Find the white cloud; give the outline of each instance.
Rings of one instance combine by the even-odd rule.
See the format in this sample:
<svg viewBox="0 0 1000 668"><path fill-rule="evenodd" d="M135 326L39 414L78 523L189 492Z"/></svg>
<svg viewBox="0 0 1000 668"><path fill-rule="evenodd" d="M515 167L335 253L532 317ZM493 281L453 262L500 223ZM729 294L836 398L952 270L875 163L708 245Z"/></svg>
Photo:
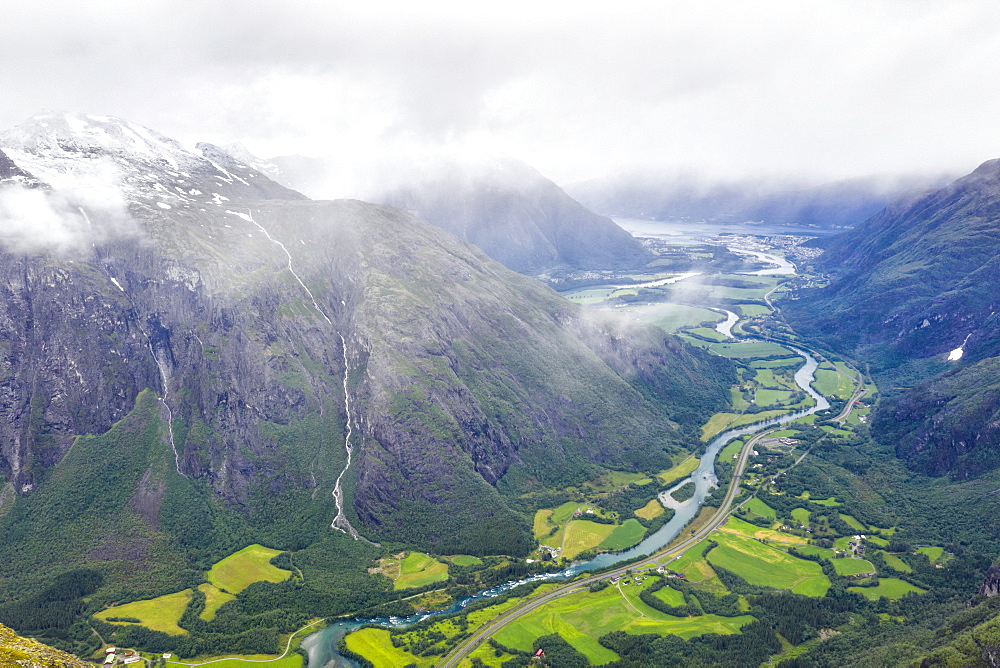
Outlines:
<svg viewBox="0 0 1000 668"><path fill-rule="evenodd" d="M420 151L427 146L469 146L520 157L562 182L637 167L688 168L728 177L775 173L833 178L878 172L964 170L1000 153L1000 97L989 83L1000 77L1000 5L986 0L956 2L832 0L818 4L788 0L679 2L387 3L241 3L202 2L12 3L0 25L0 86L6 97L0 125L10 125L46 106L122 116L186 141L242 142L262 157L291 153L336 156L346 165L366 162L374 155Z"/></svg>

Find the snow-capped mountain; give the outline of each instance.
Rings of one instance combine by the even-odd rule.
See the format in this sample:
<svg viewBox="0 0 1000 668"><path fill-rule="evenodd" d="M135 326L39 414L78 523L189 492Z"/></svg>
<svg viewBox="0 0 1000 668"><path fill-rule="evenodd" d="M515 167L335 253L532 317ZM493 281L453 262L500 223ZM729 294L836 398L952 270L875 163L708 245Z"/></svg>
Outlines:
<svg viewBox="0 0 1000 668"><path fill-rule="evenodd" d="M200 208L208 205L221 206L231 199L306 199L303 195L279 185L256 170L236 160L228 153L209 144L198 144L193 151L148 128L115 117L47 112L35 116L9 130L0 132L0 148L16 167L58 190L79 190L114 187L129 204L158 208L162 210Z"/></svg>

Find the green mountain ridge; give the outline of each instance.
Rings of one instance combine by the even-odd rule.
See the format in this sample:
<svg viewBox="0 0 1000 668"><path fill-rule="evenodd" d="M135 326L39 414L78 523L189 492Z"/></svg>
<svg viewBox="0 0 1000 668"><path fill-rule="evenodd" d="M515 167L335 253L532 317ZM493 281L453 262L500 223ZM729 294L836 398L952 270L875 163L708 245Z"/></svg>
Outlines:
<svg viewBox="0 0 1000 668"><path fill-rule="evenodd" d="M994 427L1000 406L1000 382L995 379L993 358L1000 356L996 311L1000 308L1000 295L995 288L1000 276L1000 160L991 160L952 184L932 192L904 197L854 230L818 243L826 249L817 263L834 277L827 288L802 292L785 309L795 328L868 363L888 398L872 420L876 436L895 446L899 455L926 472L970 476L992 468L1000 441ZM950 352L962 348L959 361L947 361Z"/></svg>
<svg viewBox="0 0 1000 668"><path fill-rule="evenodd" d="M536 281L509 271L472 246L400 210L356 201L310 202L203 144L203 158L150 133L151 150L163 151L164 158L133 157L122 147L88 144L87 136L58 136L60 164L70 169L108 151L122 168L132 229L68 249L24 251L8 246L0 263L0 361L4 424L0 426L0 473L4 487L0 526L6 560L0 574L7 597L18 598L64 569L86 566L104 577L98 600L163 593L197 582L197 573L229 552L253 541L313 555L320 543L346 559L369 548L329 528L337 512L332 492L341 480L346 521L369 540L404 542L441 552L525 554L533 544L529 519L515 502L522 494L579 484L608 469L648 470L667 465L672 455L697 444L696 425L725 403L732 367L656 329L587 313ZM348 611L380 586L376 578L345 574L312 609ZM21 129L15 155L36 165L32 173L53 169L48 143ZM89 223L102 230L109 213L81 208ZM118 128L104 119L100 142L112 141ZM67 132L49 117L45 131ZM346 471L348 430L353 457ZM59 548L42 559L52 540Z"/></svg>

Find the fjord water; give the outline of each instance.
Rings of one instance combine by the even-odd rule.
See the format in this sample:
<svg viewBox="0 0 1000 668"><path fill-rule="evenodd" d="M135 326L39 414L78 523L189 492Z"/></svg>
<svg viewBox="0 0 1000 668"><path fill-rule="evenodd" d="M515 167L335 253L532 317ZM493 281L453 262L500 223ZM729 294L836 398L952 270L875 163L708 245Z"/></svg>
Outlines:
<svg viewBox="0 0 1000 668"><path fill-rule="evenodd" d="M306 638L301 645L308 651L310 668L357 668L358 664L337 652L337 644L346 634L366 624L376 624L394 627L403 627L423 620L429 617L457 612L477 600L495 597L521 584L548 579L564 579L585 571L604 568L620 562L635 560L658 550L670 543L697 514L704 500L716 485L715 460L720 450L732 440L827 409L830 405L826 398L815 391L811 386L819 362L804 350L790 349L804 358L805 362L794 375L795 383L815 401L815 406L786 415L728 430L717 436L709 443L696 470L692 473L691 478L695 485L695 493L691 498L679 505L673 518L657 531L630 549L616 553L604 553L589 561L575 564L561 572L536 575L526 579L509 582L483 591L455 603L449 608L431 613L421 613L405 618L383 618L353 619L336 622Z"/></svg>

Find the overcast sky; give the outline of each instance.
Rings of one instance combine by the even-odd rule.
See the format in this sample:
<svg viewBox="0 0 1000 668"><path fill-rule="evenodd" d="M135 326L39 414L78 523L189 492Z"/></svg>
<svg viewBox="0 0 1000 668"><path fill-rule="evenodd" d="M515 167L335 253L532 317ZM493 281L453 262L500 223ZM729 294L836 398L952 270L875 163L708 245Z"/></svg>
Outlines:
<svg viewBox="0 0 1000 668"><path fill-rule="evenodd" d="M860 1L604 2L351 2L87 1L4 0L0 8L0 126L8 127L45 108L121 116L188 143L241 141L261 157L294 153L336 156L345 163L442 147L469 154L490 153L519 157L561 183L640 168L695 170L711 176L798 175L831 178L887 172L967 171L1000 153L1000 3L951 0Z"/></svg>

